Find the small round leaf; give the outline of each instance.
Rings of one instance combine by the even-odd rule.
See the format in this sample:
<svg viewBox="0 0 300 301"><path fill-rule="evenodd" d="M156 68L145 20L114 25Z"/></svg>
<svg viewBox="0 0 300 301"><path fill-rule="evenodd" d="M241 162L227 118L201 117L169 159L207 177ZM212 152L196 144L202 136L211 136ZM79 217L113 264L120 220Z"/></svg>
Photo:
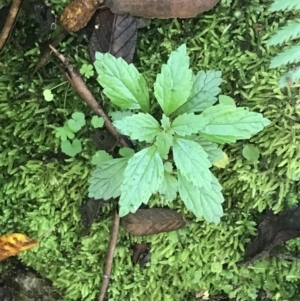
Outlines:
<svg viewBox="0 0 300 301"><path fill-rule="evenodd" d="M43 91L43 95L46 101L50 101L49 102L53 100L53 95L50 89L46 89Z"/></svg>

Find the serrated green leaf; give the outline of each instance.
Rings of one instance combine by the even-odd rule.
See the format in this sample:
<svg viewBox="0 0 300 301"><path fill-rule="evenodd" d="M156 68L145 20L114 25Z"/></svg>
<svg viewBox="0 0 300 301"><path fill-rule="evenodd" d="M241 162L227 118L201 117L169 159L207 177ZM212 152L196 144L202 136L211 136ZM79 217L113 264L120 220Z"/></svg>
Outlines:
<svg viewBox="0 0 300 301"><path fill-rule="evenodd" d="M89 196L94 198L99 199L103 198L105 200L118 197L120 194L120 187L124 179L124 172L128 162L129 158L127 157L125 158L111 159L100 163L93 172L91 177L89 181L89 189L88 187Z"/></svg>
<svg viewBox="0 0 300 301"><path fill-rule="evenodd" d="M249 161L249 163L256 164L258 163L258 161L260 154L258 147L255 146L250 144L248 144L244 146L242 153L243 157Z"/></svg>
<svg viewBox="0 0 300 301"><path fill-rule="evenodd" d="M141 109L145 112L149 112L149 96L147 84L142 74L141 75L133 64L129 64L121 58L117 59L109 53L103 54L96 52L96 60L94 65L98 74L98 81L104 89L104 94L110 99L112 103L124 109Z"/></svg>
<svg viewBox="0 0 300 301"><path fill-rule="evenodd" d="M271 61L270 68L275 68L284 65L286 65L299 62L300 60L300 45L296 45L289 48L275 56Z"/></svg>
<svg viewBox="0 0 300 301"><path fill-rule="evenodd" d="M192 140L200 144L208 155L208 157L211 163L217 162L223 158L223 154L222 150L218 147L218 144L203 138L204 137L198 136L194 137L193 135Z"/></svg>
<svg viewBox="0 0 300 301"><path fill-rule="evenodd" d="M290 40L294 39L299 38L300 32L300 19L296 19L294 20L282 27L268 40L267 44L271 46L272 45L277 45L282 44Z"/></svg>
<svg viewBox="0 0 300 301"><path fill-rule="evenodd" d="M74 139L71 143L69 140L63 141L62 140L61 146L61 150L66 154L71 157L73 157L75 156L82 151L81 141L77 139Z"/></svg>
<svg viewBox="0 0 300 301"><path fill-rule="evenodd" d="M161 73L157 75L156 81L154 84L154 94L163 111L167 116L172 113L187 101L192 87L192 72L189 68L189 58L186 54L186 45L182 44L176 51L172 52L166 65L165 63L162 67Z"/></svg>
<svg viewBox="0 0 300 301"><path fill-rule="evenodd" d="M235 142L240 139L249 139L253 135L259 132L266 126L270 124L270 122L268 119L264 118L262 114L248 111L248 108L238 108L230 106L229 107L221 104L205 109L200 116L208 120L208 123L203 130L200 131L201 135L202 136L210 140L218 143Z"/></svg>
<svg viewBox="0 0 300 301"><path fill-rule="evenodd" d="M177 116L171 125L171 129L177 134L181 136L188 136L192 134L197 133L201 130L203 130L208 121L200 115L196 115L193 113L188 113L190 114L185 113L185 114Z"/></svg>
<svg viewBox="0 0 300 301"><path fill-rule="evenodd" d="M160 126L156 119L149 114L140 113L136 114L122 119L123 120L118 120L113 123L116 128L123 134L128 136L132 139L141 141L152 142L156 136L160 131Z"/></svg>
<svg viewBox="0 0 300 301"><path fill-rule="evenodd" d="M174 161L177 168L187 180L191 182L200 187L204 185L210 185L212 175L209 169L211 167L211 163L208 158L208 155L202 147L197 143L193 141L185 139L179 138L174 139L173 151Z"/></svg>
<svg viewBox="0 0 300 301"><path fill-rule="evenodd" d="M169 154L170 148L173 144L173 135L168 132L159 132L156 138L155 145L157 146L157 150L162 158L166 159L168 154Z"/></svg>
<svg viewBox="0 0 300 301"><path fill-rule="evenodd" d="M140 206L143 203L147 204L152 194L157 191L162 181L164 174L163 162L158 153L156 146L151 146L135 154L129 161L125 171L125 177L121 187L121 196L119 201L120 207L119 213L121 217L131 212L135 212Z"/></svg>
<svg viewBox="0 0 300 301"><path fill-rule="evenodd" d="M217 100L216 96L220 93L221 89L219 87L222 81L222 72L218 71L211 70L206 72L204 71L199 71L195 77L193 83L192 90L187 102L180 107L176 112L176 116L177 115L185 113L198 112L202 112L206 108L212 106Z"/></svg>
<svg viewBox="0 0 300 301"><path fill-rule="evenodd" d="M112 121L115 121L123 119L125 117L131 116L135 114L131 111L125 110L121 111L114 111L109 113L110 118L111 116Z"/></svg>
<svg viewBox="0 0 300 301"><path fill-rule="evenodd" d="M211 141L215 142L219 144L232 143L236 142L236 137L232 136L222 135L217 135L207 134L201 133L202 138L204 138Z"/></svg>
<svg viewBox="0 0 300 301"><path fill-rule="evenodd" d="M125 157L132 157L134 154L135 153L133 149L126 147L122 147L124 148L120 148L119 153L120 156Z"/></svg>
<svg viewBox="0 0 300 301"><path fill-rule="evenodd" d="M211 181L210 185L203 185L202 187L198 187L189 181L179 172L178 175L178 187L180 196L182 200L185 204L188 210L192 211L196 217L203 217L207 222L220 223L220 218L223 214L223 210L221 204L224 200L223 196L221 192L222 188L219 183L217 179L212 175Z"/></svg>
<svg viewBox="0 0 300 301"><path fill-rule="evenodd" d="M97 165L101 163L112 159L112 156L110 154L103 150L99 150L101 151L97 151L92 157L92 161L90 162L94 165Z"/></svg>
<svg viewBox="0 0 300 301"><path fill-rule="evenodd" d="M91 121L91 125L92 124L94 128L102 128L104 125L104 119L102 117L94 116L93 116Z"/></svg>
<svg viewBox="0 0 300 301"><path fill-rule="evenodd" d="M166 200L171 201L172 201L177 197L178 185L177 179L169 173L165 171L164 173L164 177L159 189L159 192Z"/></svg>
<svg viewBox="0 0 300 301"><path fill-rule="evenodd" d="M219 95L219 103L223 105L226 105L236 107L236 105L234 99L226 95Z"/></svg>
<svg viewBox="0 0 300 301"><path fill-rule="evenodd" d="M281 11L286 11L296 9L300 9L300 2L297 0L288 0L284 1L280 0L274 0L274 1L271 5L269 9L269 10L273 12L283 10Z"/></svg>

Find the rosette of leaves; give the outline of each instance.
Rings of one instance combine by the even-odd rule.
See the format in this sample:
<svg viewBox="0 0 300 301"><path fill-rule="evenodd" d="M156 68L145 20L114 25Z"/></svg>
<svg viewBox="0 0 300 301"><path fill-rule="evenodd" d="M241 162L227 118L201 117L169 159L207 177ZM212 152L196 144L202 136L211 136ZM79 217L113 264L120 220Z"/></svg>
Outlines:
<svg viewBox="0 0 300 301"><path fill-rule="evenodd" d="M113 104L126 111L126 114L116 114L113 124L121 133L130 137L136 144L137 153L125 148L120 151L121 158L113 158L108 154L103 152L103 159L97 166L90 179L89 196L98 199L106 199L119 197L120 216L124 216L131 212L135 212L142 203L147 204L151 196L157 192L170 201L178 197L185 203L186 207L198 217L204 217L205 221L218 223L223 214L222 205L224 199L221 192L222 188L217 179L210 170L213 162L219 160L223 153L217 144L232 143L239 139L248 139L269 124L269 120L265 118L259 113L251 112L246 108L233 105L227 101L214 105L218 100L216 96L220 93L221 71L200 71L195 76L189 66L189 58L186 52L186 45L181 45L177 50L171 53L167 63L162 66L161 73L157 75L154 85L154 95L161 109L160 118L154 118L150 113L150 102L148 88L145 78L132 64L128 64L121 58L117 59L109 54L96 54L95 68L99 75L98 81L104 89L104 92ZM129 115L128 110L133 111Z"/></svg>
<svg viewBox="0 0 300 301"><path fill-rule="evenodd" d="M279 29L268 41L268 45L272 46L279 45L283 44L291 40L299 39L300 35L300 19L295 19L289 23L279 28ZM289 47L280 53L272 59L270 67L274 68L300 62L300 44ZM298 9L300 11L300 1L294 0L275 0L270 7L269 11L273 12L282 11L286 12ZM279 81L279 86L282 88L300 80L300 67L296 67L283 75Z"/></svg>

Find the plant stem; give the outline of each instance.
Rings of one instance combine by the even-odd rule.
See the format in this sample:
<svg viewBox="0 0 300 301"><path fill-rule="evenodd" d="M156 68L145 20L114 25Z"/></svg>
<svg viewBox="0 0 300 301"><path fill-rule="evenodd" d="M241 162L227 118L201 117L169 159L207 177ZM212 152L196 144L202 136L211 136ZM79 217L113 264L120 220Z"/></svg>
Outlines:
<svg viewBox="0 0 300 301"><path fill-rule="evenodd" d="M62 83L61 83L51 88L49 88L50 91L56 88L58 88L58 87L63 85L67 83L67 81Z"/></svg>

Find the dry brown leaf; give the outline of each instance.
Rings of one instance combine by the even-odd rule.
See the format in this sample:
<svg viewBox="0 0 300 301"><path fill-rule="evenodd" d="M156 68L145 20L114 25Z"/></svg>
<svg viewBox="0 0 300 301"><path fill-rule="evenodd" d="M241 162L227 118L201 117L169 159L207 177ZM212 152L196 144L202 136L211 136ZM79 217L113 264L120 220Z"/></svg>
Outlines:
<svg viewBox="0 0 300 301"><path fill-rule="evenodd" d="M10 234L6 234L1 236L0 239L0 261L1 261L11 256L14 256L21 252L31 248L38 245L40 243L36 240L34 240L21 233L12 233Z"/></svg>
<svg viewBox="0 0 300 301"><path fill-rule="evenodd" d="M75 32L81 29L86 26L86 25L90 20L95 12L100 6L103 0L74 0L65 7L60 17L60 22L63 27L68 31Z"/></svg>
<svg viewBox="0 0 300 301"><path fill-rule="evenodd" d="M128 13L134 16L139 16L147 18L157 18L161 19L176 18L190 18L195 16L205 11L212 9L219 1L219 0L154 0L104 0L104 5L110 8L113 13L118 14L124 14Z"/></svg>
<svg viewBox="0 0 300 301"><path fill-rule="evenodd" d="M110 46L112 38L115 19L116 16L108 9L104 9L102 10L98 10L94 15L89 26L93 27L92 28L92 32L89 41L89 48L91 60L93 63L95 60L95 52L97 51L102 53L106 53L110 51Z"/></svg>
<svg viewBox="0 0 300 301"><path fill-rule="evenodd" d="M68 31L77 31L84 27L92 17L96 10L100 7L108 7L114 14L119 15L129 14L133 16L139 16L147 18L157 18L161 19L176 18L191 18L202 12L212 9L220 0L159 0L161 1L155 0L74 0L67 6L66 6L60 18L61 25Z"/></svg>
<svg viewBox="0 0 300 301"><path fill-rule="evenodd" d="M138 209L135 214L130 213L121 219L121 225L131 234L140 236L145 235L149 235L156 234L164 232L169 232L181 228L186 224L181 214L171 209L163 208L152 208L150 209Z"/></svg>
<svg viewBox="0 0 300 301"><path fill-rule="evenodd" d="M95 60L95 52L97 51L103 53L109 52L117 58L122 57L127 63L131 63L135 52L135 48L137 39L137 18L130 15L124 15L118 16L113 14L109 9L103 10L98 10L95 14L91 22L92 22L94 28L89 41L90 56L93 63Z"/></svg>

